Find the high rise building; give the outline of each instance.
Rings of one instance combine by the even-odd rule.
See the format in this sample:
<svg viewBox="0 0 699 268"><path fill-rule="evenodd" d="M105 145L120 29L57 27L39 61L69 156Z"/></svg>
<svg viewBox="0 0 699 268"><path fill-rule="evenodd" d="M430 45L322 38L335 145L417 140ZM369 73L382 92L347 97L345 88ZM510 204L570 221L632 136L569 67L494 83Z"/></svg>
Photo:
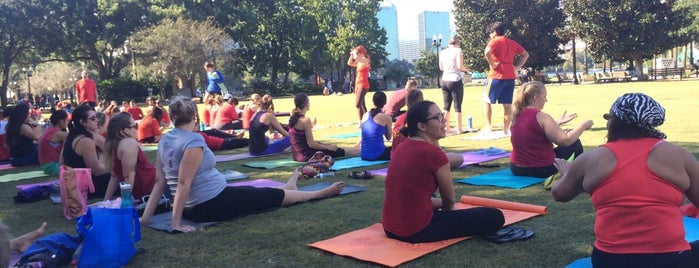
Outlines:
<svg viewBox="0 0 699 268"><path fill-rule="evenodd" d="M387 53L387 59L392 60L399 58L398 26L397 13L396 6L389 1L385 1L381 4L381 8L377 15L378 21L379 26L383 28L386 32L387 42L385 49Z"/></svg>
<svg viewBox="0 0 699 268"><path fill-rule="evenodd" d="M450 13L443 11L424 11L418 15L419 39L418 39L421 50L426 50L435 49L433 46L433 37L442 35L442 42L440 47L445 47L452 32L450 28Z"/></svg>
<svg viewBox="0 0 699 268"><path fill-rule="evenodd" d="M407 61L413 63L419 58L419 52L421 51L420 46L418 40L400 40L399 43L399 48L400 54L399 59Z"/></svg>

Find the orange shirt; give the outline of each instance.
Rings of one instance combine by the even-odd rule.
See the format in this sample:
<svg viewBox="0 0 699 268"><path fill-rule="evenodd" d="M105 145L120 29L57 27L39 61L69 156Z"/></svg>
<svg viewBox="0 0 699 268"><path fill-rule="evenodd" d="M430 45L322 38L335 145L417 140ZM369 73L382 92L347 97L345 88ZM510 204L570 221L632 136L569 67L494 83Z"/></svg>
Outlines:
<svg viewBox="0 0 699 268"><path fill-rule="evenodd" d="M88 102L96 102L96 96L97 92L96 85L94 81L90 79L82 79L77 81L75 87L77 97L79 103Z"/></svg>
<svg viewBox="0 0 699 268"><path fill-rule="evenodd" d="M355 88L358 89L368 89L370 88L369 77L369 72L371 68L370 65L359 62L357 65L357 72L355 82Z"/></svg>
<svg viewBox="0 0 699 268"><path fill-rule="evenodd" d="M139 141L154 136L161 135L159 121L154 118L148 114L138 125L137 135Z"/></svg>
<svg viewBox="0 0 699 268"><path fill-rule="evenodd" d="M503 80L515 79L516 77L515 71L513 63L515 55L522 54L525 50L519 43L504 36L496 36L490 40L487 46L490 50L492 54L494 63L498 63L496 68L489 71L489 78Z"/></svg>

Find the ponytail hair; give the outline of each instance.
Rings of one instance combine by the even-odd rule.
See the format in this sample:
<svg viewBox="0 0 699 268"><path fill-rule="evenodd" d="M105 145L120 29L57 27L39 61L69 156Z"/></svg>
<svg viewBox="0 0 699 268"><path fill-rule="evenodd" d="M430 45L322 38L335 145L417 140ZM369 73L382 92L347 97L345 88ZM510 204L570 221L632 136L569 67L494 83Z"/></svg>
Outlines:
<svg viewBox="0 0 699 268"><path fill-rule="evenodd" d="M309 100L307 95L303 93L299 93L294 96L294 100L295 108L292 110L291 115L289 121L289 127L294 127L299 120L304 115L300 112L307 106Z"/></svg>
<svg viewBox="0 0 699 268"><path fill-rule="evenodd" d="M544 84L538 81L533 81L524 84L515 90L513 104L514 108L511 117L511 125L515 125L518 114L532 103L534 97L538 95L543 92L545 88Z"/></svg>
<svg viewBox="0 0 699 268"><path fill-rule="evenodd" d="M417 135L419 131L418 126L417 128L418 123L425 123L429 115L428 111L431 106L436 104L430 101L422 101L413 104L408 110L406 117L406 123L400 130L401 135L409 137L413 137Z"/></svg>

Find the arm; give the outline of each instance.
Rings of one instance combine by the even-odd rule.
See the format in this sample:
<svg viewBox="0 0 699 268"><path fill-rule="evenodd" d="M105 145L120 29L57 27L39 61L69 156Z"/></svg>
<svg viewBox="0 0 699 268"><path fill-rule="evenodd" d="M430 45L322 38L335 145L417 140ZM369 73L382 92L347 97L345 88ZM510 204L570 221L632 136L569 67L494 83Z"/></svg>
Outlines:
<svg viewBox="0 0 699 268"><path fill-rule="evenodd" d="M285 137L289 136L289 133L282 127L277 118L273 114L269 113L265 113L261 118L262 121L271 126L274 130L278 131L281 135Z"/></svg>
<svg viewBox="0 0 699 268"><path fill-rule="evenodd" d="M309 146L310 147L314 149L323 150L328 150L333 151L337 150L337 146L335 145L328 145L319 143L314 140L312 132L312 128L313 128L312 124L308 118L306 117L305 117L299 120L299 122L303 127L305 132L306 138L306 140Z"/></svg>
<svg viewBox="0 0 699 268"><path fill-rule="evenodd" d="M566 132L561 129L557 122L553 120L551 116L540 111L537 115L537 120L544 130L546 136L549 140L558 145L567 146L575 142L581 135L584 131L590 128L593 124L592 120L587 120L570 131Z"/></svg>
<svg viewBox="0 0 699 268"><path fill-rule="evenodd" d="M105 166L102 162L98 160L97 156L96 147L94 140L87 138L82 138L77 141L75 148L76 153L82 157L87 167L92 169L92 174L97 175L104 174L111 171Z"/></svg>
<svg viewBox="0 0 699 268"><path fill-rule="evenodd" d="M685 192L685 194L690 201L696 206L699 206L699 163L695 157L690 153L686 150L682 149L684 155L682 157L687 174L689 177L690 184L689 188Z"/></svg>
<svg viewBox="0 0 699 268"><path fill-rule="evenodd" d="M202 160L203 156L203 148L198 147L196 148L189 148L184 153L181 160L178 173L178 181L176 193L174 199L172 214L172 229L184 232L194 231L195 227L182 225L181 224L182 213L191 189L191 184L193 179Z"/></svg>
<svg viewBox="0 0 699 268"><path fill-rule="evenodd" d="M468 72L469 70L464 65L463 57L463 53L460 49L457 55L456 62L458 69L464 72ZM441 69L441 64L440 67Z"/></svg>
<svg viewBox="0 0 699 268"><path fill-rule="evenodd" d="M520 55L519 53L520 58L519 63L518 65L514 66L516 71L517 70L520 69L526 62L529 56L529 54L525 49Z"/></svg>
<svg viewBox="0 0 699 268"><path fill-rule="evenodd" d="M454 188L449 164L448 163L438 169L437 174L437 180L438 188L440 193L441 201L441 207L434 207L436 208L440 208L443 210L453 210L456 200ZM440 202L434 202L433 200L433 205Z"/></svg>
<svg viewBox="0 0 699 268"><path fill-rule="evenodd" d="M585 174L585 170L587 170L587 154L583 154L574 161L570 163L563 159L556 159L554 163L562 175L560 180L554 185L551 191L553 199L558 202L567 202L571 200L581 193L585 192L583 185L583 181Z"/></svg>
<svg viewBox="0 0 699 268"><path fill-rule="evenodd" d="M156 158L156 163L155 168L156 174L155 179L155 183L150 195L153 198L149 198L146 207L142 216L140 219L140 223L146 225L150 224L152 215L153 215L158 205L160 197L165 189L166 185L166 182L160 161L159 152Z"/></svg>
<svg viewBox="0 0 699 268"><path fill-rule="evenodd" d="M57 131L50 139L51 142L63 142L66 140L68 133L64 131Z"/></svg>
<svg viewBox="0 0 699 268"><path fill-rule="evenodd" d="M352 67L356 67L357 66L357 62L354 58L354 57L353 53L350 53L350 55L347 61L347 65Z"/></svg>
<svg viewBox="0 0 699 268"><path fill-rule="evenodd" d="M491 48L488 45L485 50L485 57L488 63L491 70L495 69L498 65L500 63L496 63L494 60L494 56L493 56Z"/></svg>
<svg viewBox="0 0 699 268"><path fill-rule="evenodd" d="M33 140L39 140L41 136L42 132L42 130L37 124L37 123L32 121L32 122L25 123L21 125L20 132L22 135Z"/></svg>
<svg viewBox="0 0 699 268"><path fill-rule="evenodd" d="M381 125L384 125L385 129L384 137L388 140L390 141L391 140L393 135L392 120L391 116L388 115L383 113L380 113Z"/></svg>

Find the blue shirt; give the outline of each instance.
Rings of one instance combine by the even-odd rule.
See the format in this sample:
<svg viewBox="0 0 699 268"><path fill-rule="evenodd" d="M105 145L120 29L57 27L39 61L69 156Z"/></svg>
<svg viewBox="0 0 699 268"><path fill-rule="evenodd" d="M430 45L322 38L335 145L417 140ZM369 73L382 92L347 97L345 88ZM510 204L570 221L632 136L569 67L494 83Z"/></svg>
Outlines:
<svg viewBox="0 0 699 268"><path fill-rule="evenodd" d="M386 127L382 125L377 124L374 120L374 115L373 117L369 111L367 120L361 124L361 131L362 135L361 144L361 149L360 156L364 159L370 160L374 160L381 156L385 150L385 146L383 140L383 138L386 132Z"/></svg>
<svg viewBox="0 0 699 268"><path fill-rule="evenodd" d="M206 87L207 92L212 93L216 93L220 94L221 92L221 88L219 84L223 84L224 83L224 79L222 75L218 70L214 70L214 72L207 72L207 89Z"/></svg>

